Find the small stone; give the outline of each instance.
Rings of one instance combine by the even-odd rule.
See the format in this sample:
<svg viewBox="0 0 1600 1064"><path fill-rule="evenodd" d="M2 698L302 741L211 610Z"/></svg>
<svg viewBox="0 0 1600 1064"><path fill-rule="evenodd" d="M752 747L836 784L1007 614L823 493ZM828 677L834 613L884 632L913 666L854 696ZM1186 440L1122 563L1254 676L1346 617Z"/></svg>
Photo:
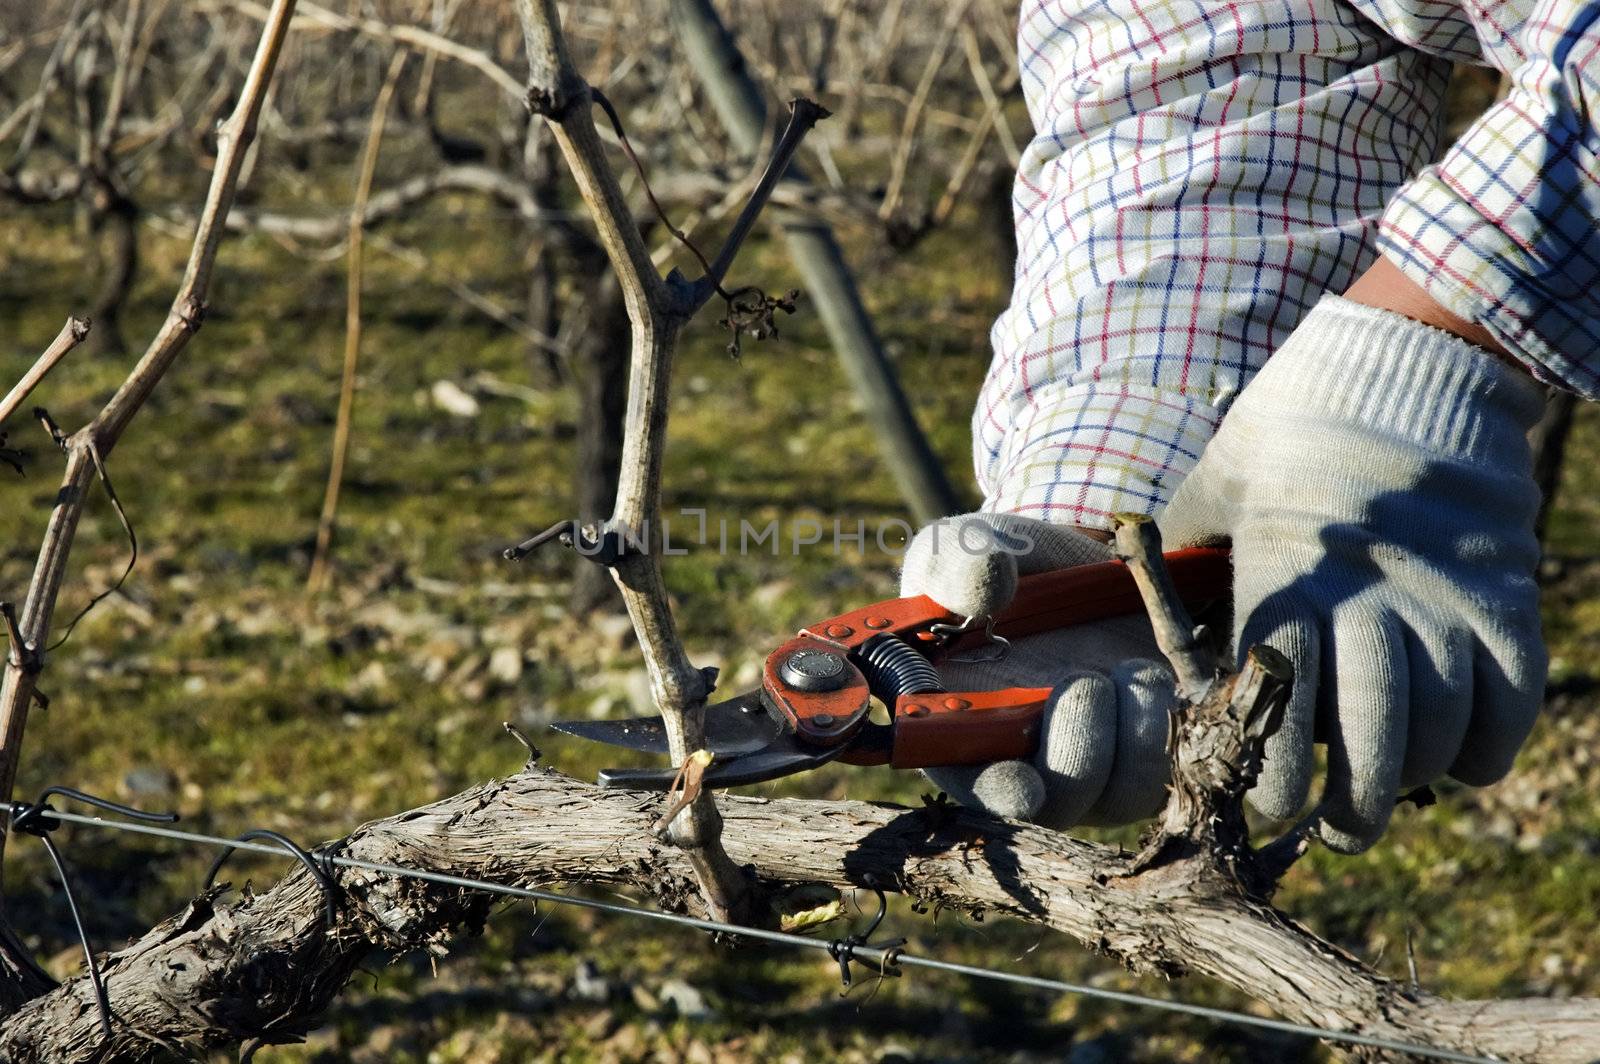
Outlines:
<svg viewBox="0 0 1600 1064"><path fill-rule="evenodd" d="M357 674L353 686L357 691L366 692L381 692L389 686L389 679L387 669L382 661L372 661Z"/></svg>
<svg viewBox="0 0 1600 1064"><path fill-rule="evenodd" d="M367 1037L366 1046L378 1053L387 1054L394 1050L401 1039L402 1031L401 1025L387 1024L374 1028Z"/></svg>
<svg viewBox="0 0 1600 1064"><path fill-rule="evenodd" d="M523 674L524 662L522 651L519 647L501 646L492 651L489 659L488 670L491 677L498 682L508 686L517 683Z"/></svg>
<svg viewBox="0 0 1600 1064"><path fill-rule="evenodd" d="M594 1041L603 1041L615 1033L620 1024L615 1012L609 1009L605 1009L598 1012L582 1025L585 1036Z"/></svg>
<svg viewBox="0 0 1600 1064"><path fill-rule="evenodd" d="M578 1000L594 1003L603 1003L609 1000L613 989L611 981L604 976L592 961L586 959L579 962L574 972L569 988L570 996Z"/></svg>
<svg viewBox="0 0 1600 1064"><path fill-rule="evenodd" d="M461 710L438 717L435 723L436 733L441 736L447 736L461 731L477 720L477 715L467 710Z"/></svg>
<svg viewBox="0 0 1600 1064"><path fill-rule="evenodd" d="M715 1014L699 990L684 980L672 979L662 984L660 994L663 1002L672 1006L682 1018L692 1020L708 1020Z"/></svg>
<svg viewBox="0 0 1600 1064"><path fill-rule="evenodd" d="M636 1024L629 1024L620 1028L607 1044L609 1049L621 1060L632 1060L641 1057L645 1049L643 1033Z"/></svg>
<svg viewBox="0 0 1600 1064"><path fill-rule="evenodd" d="M783 597L794 590L794 582L786 579L779 579L762 585L751 594L750 599L753 603L763 610L771 610L778 604Z"/></svg>
<svg viewBox="0 0 1600 1064"><path fill-rule="evenodd" d="M447 413L460 418L475 418L481 411L481 407L477 399L449 380L439 380L432 385L430 394L434 405Z"/></svg>
<svg viewBox="0 0 1600 1064"><path fill-rule="evenodd" d="M474 653L468 655L458 662L447 678L446 683L453 687L459 687L475 676L485 668L488 660L486 655L479 653Z"/></svg>
<svg viewBox="0 0 1600 1064"><path fill-rule="evenodd" d="M134 767L125 773L121 781L120 789L124 797L130 800L164 798L173 794L178 786L178 780L172 771L162 766L147 766Z"/></svg>
<svg viewBox="0 0 1600 1064"><path fill-rule="evenodd" d="M308 1032L304 1037L302 1044L307 1051L314 1053L330 1053L338 1049L340 1040L338 1028L332 1025L327 1025Z"/></svg>

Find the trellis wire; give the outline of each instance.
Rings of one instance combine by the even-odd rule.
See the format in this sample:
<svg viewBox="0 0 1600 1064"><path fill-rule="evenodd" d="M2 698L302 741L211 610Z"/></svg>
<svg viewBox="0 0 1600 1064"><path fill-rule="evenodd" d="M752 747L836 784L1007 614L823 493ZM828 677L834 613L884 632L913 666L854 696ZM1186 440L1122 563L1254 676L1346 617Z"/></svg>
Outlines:
<svg viewBox="0 0 1600 1064"><path fill-rule="evenodd" d="M898 964L1062 994L1098 999L1125 1005L1182 1014L1225 1023L1464 1064L1495 1064L1496 1059L1368 1035L1257 1016L1232 1010L981 967L910 954L897 947L851 946L851 956L876 963L881 971ZM677 925L791 947L831 953L838 949L837 941L751 927L624 904L378 862L322 851L309 851L320 863L538 902L546 902ZM286 856L284 846L242 838L230 838L135 822L119 821L51 809L47 815L56 820L220 848L251 851L281 858Z"/></svg>

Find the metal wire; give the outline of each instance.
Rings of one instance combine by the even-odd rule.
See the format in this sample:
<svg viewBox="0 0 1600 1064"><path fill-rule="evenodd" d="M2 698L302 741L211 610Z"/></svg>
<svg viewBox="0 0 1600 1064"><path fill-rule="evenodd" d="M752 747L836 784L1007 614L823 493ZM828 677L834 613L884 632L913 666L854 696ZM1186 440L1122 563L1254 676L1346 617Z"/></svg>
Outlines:
<svg viewBox="0 0 1600 1064"><path fill-rule="evenodd" d="M267 829L252 829L241 834L236 841L264 840L275 843L282 851L298 860L315 879L323 893L327 923L331 926L337 917L336 901L338 889L328 866L329 855L325 852L313 853L306 850L283 834ZM208 891L213 885L217 875L226 861L236 850L238 846L230 846L221 850L212 864L204 880L204 886Z"/></svg>
<svg viewBox="0 0 1600 1064"><path fill-rule="evenodd" d="M872 946L862 944L850 947L853 959L875 963L882 971L898 964L1051 992L1093 998L1130 1006L1188 1015L1209 1020L1463 1064L1496 1064L1496 1059L1353 1032L1272 1019L1226 1009L990 969L906 953L896 945ZM578 907L836 955L836 942L638 907L630 905L499 883L311 850L321 864L396 876L527 900ZM247 851L282 857L286 855L281 845L155 826L148 823L127 822L52 810L49 815L57 820L201 845Z"/></svg>
<svg viewBox="0 0 1600 1064"><path fill-rule="evenodd" d="M13 831L34 836L41 841L54 867L84 954L87 973L94 993L103 1032L108 1041L113 1037L112 1014L104 981L84 924L64 858L51 837L51 832L60 825L61 815L47 803L49 798L58 796L152 823L169 823L177 820L177 813L155 813L138 809L68 787L54 786L45 789L32 803L12 802L5 806ZM88 817L99 823L114 823Z"/></svg>

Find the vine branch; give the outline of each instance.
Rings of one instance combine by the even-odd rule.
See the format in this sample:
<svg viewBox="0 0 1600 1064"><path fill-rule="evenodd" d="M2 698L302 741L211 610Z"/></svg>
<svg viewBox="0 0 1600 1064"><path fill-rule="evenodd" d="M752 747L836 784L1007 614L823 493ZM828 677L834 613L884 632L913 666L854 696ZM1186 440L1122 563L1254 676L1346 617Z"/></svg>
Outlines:
<svg viewBox="0 0 1600 1064"><path fill-rule="evenodd" d="M73 316L68 318L61 330L34 364L0 401L0 425L4 424L26 400L55 366L88 337L91 326L90 320Z"/></svg>
<svg viewBox="0 0 1600 1064"><path fill-rule="evenodd" d="M219 128L215 166L184 273L167 318L121 386L90 424L65 440L66 468L47 526L17 626L25 653L8 657L0 683L0 801L9 801L13 790L29 709L40 697L37 688L53 613L90 483L129 424L200 326L215 260L246 154L255 134L258 117L292 17L295 0L273 0L234 112ZM0 918L0 1006L12 1004L39 989L24 973L28 963L14 956L14 937Z"/></svg>
<svg viewBox="0 0 1600 1064"><path fill-rule="evenodd" d="M731 859L749 866L765 882L893 889L933 907L1004 914L1051 928L1143 974L1200 976L1244 993L1288 1020L1530 1064L1586 1064L1600 1057L1600 1001L1585 999L1449 1000L1377 971L1246 892L1205 852L1134 871L1125 852L1054 831L939 804L915 810L880 803L723 797L723 843ZM339 905L331 927L323 890L313 875L298 865L274 886L230 898L210 889L138 940L102 958L117 1034L106 1047L86 977L72 980L0 1024L0 1060L64 1064L162 1059L162 1044L214 1051L254 1038L285 1043L319 1023L340 989L372 951L442 953L454 937L474 934L491 910L485 894L351 869L336 870ZM579 883L632 887L672 909L684 908L698 887L689 854L657 840L650 829L668 802L665 796L603 790L538 766L431 804L365 825L336 844L341 856L526 887Z"/></svg>
<svg viewBox="0 0 1600 1064"><path fill-rule="evenodd" d="M824 112L814 105L795 107L795 119L741 217L701 281L689 284L677 274L659 276L606 155L589 106L598 98L573 65L553 0L516 0L530 70L526 100L531 111L545 118L576 182L621 287L631 327L630 379L620 474L614 510L601 534L616 534L623 544L645 544L645 550L626 549L609 562L642 649L655 703L665 721L673 763L682 767L704 744L703 710L716 674L692 665L678 637L655 545L659 535L661 472L665 452L670 376L678 334L688 320L720 286L721 278L805 133ZM707 913L722 921L743 919L749 890L743 872L727 855L720 841L721 821L711 792L700 792L672 818L668 835L692 863ZM609 105L603 105L620 132L620 121Z"/></svg>

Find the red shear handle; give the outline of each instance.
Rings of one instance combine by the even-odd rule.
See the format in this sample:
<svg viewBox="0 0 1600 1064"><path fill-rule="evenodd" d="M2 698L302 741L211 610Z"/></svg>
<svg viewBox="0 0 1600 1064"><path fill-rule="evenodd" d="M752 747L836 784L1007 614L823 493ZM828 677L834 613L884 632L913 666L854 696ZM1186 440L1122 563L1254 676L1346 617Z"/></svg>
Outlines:
<svg viewBox="0 0 1600 1064"><path fill-rule="evenodd" d="M1051 693L1051 688L1009 688L995 691L904 695L896 702L891 764L898 769L977 764L1034 756L1039 740L1043 713ZM1143 600L1126 566L1117 560L1022 577L1012 604L995 616L995 631L1011 639L1143 611ZM1229 595L1232 575L1228 551L1222 549L1195 548L1166 553L1165 562L1185 603L1194 609ZM955 646L984 638L976 632Z"/></svg>
<svg viewBox="0 0 1600 1064"><path fill-rule="evenodd" d="M1037 747L1042 717L1051 688L1011 688L995 691L901 695L895 707L891 765L903 769L988 763L992 761L1032 757Z"/></svg>
<svg viewBox="0 0 1600 1064"><path fill-rule="evenodd" d="M1143 601L1125 564L1114 560L1023 576L1012 602L995 616L997 633L1010 638L1121 616L1144 613ZM893 634L909 640L935 638L929 628L937 624L959 625L963 620L924 595L876 603L806 627L802 632L851 650L881 634ZM1220 548L1188 548L1163 555L1176 588L1185 603L1194 609L1229 595L1232 576L1228 550ZM983 635L975 633L947 648L965 647L980 641Z"/></svg>
<svg viewBox="0 0 1600 1064"><path fill-rule="evenodd" d="M1013 601L994 617L997 634L1014 638L1111 618L1144 613L1144 602L1124 562L1108 561L1021 577ZM1165 553L1163 558L1181 598L1192 610L1228 596L1231 590L1232 574L1229 551L1221 548L1189 548Z"/></svg>
<svg viewBox="0 0 1600 1064"><path fill-rule="evenodd" d="M912 694L896 699L891 760L896 769L971 764L1032 756L1038 744L1041 717L1051 690L1047 688L1009 688L997 691ZM767 694L806 741L830 747L851 739L867 716L867 684L855 666L849 666L849 683L818 692L799 689L785 679L780 666L798 651L837 652L852 650L881 634L913 640L935 640L934 625L962 622L925 595L880 602L811 626L768 658L764 681ZM994 617L996 633L1009 639L1144 612L1143 600L1126 565L1116 560L1024 576L1011 603ZM1193 609L1228 596L1232 576L1229 554L1225 549L1194 548L1165 553L1165 561L1181 598ZM929 655L935 659L986 640L984 632L973 632ZM880 764L885 752L876 746L846 753L843 760L860 764Z"/></svg>

